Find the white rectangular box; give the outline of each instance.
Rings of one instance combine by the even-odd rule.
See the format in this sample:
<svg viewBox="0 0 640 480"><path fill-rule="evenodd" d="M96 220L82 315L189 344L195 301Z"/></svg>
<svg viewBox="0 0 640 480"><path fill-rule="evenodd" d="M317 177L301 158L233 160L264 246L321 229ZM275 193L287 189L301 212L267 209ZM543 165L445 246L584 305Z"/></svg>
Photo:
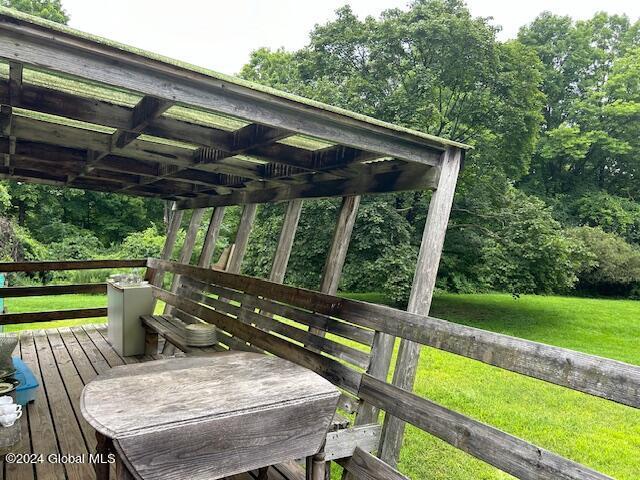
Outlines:
<svg viewBox="0 0 640 480"><path fill-rule="evenodd" d="M117 286L110 281L107 285L108 303L108 337L111 344L118 354L125 356L139 355L144 354L145 330L140 319L141 315L152 315L154 303L151 285Z"/></svg>

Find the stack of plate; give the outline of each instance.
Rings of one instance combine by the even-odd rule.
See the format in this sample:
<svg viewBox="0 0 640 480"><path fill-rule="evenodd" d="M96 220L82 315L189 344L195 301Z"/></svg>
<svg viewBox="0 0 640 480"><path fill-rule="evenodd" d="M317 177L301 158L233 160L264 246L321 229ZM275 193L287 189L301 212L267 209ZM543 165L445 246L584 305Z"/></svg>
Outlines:
<svg viewBox="0 0 640 480"><path fill-rule="evenodd" d="M216 326L203 322L201 323L195 323L186 325L185 331L186 341L187 345L197 347L204 347L213 345L217 343Z"/></svg>

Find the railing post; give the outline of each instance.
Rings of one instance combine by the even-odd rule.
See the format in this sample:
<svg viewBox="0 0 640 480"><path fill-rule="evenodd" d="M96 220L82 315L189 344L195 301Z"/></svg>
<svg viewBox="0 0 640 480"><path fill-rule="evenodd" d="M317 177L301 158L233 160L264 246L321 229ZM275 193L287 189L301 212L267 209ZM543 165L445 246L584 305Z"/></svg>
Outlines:
<svg viewBox="0 0 640 480"><path fill-rule="evenodd" d="M454 197L455 189L463 155L462 150L450 146L442 155L440 176L437 188L431 199L407 310L413 313L428 315L430 308L447 227ZM419 359L420 345L402 338L392 384L412 392ZM386 414L379 453L381 459L392 466L396 467L404 433L404 422L390 415Z"/></svg>

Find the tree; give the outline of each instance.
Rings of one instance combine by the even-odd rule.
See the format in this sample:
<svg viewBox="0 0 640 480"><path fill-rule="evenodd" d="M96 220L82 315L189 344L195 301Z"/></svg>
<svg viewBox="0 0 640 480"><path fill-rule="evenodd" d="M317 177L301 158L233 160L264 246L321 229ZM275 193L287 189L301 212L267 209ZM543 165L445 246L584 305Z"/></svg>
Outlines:
<svg viewBox="0 0 640 480"><path fill-rule="evenodd" d="M69 20L69 16L63 8L60 0L1 0L0 5L11 8L58 23L67 24Z"/></svg>
<svg viewBox="0 0 640 480"><path fill-rule="evenodd" d="M541 64L534 50L516 41L501 43L495 39L497 29L486 19L473 17L461 1L454 0L417 0L406 10L388 10L378 18L358 19L348 6L338 10L334 21L316 27L310 36L309 45L297 52L257 50L241 73L246 78L430 133L472 143L476 147L467 157L455 202L469 213L460 224L472 225L473 235L457 235L455 252L447 248L443 262L452 265L468 258L477 270L477 248L485 246L495 236L484 225L483 213L491 210L491 203L504 201L493 190L505 195L511 181L520 179L528 170L538 135L544 98L539 89ZM351 289L393 288L397 292L408 292L413 272L406 262L413 262L425 220L429 196L421 191L380 197L362 202L349 251L342 286ZM327 224L327 209L318 208L304 211L291 263L289 281L302 285L316 287L329 242L325 235L305 235L306 215L315 215L310 225ZM391 282L382 259L394 262L396 274ZM551 277L542 289L551 284L566 285L567 281ZM475 275L467 277L476 289L481 280ZM461 209L454 209L453 220L461 216ZM402 302L406 294L399 293L394 300ZM480 196L483 200L469 199L468 195ZM305 255L297 256L297 248L302 248ZM526 268L535 269L537 264L530 262ZM538 201L533 207L544 209ZM335 210L335 202L326 204ZM527 291L538 287L525 286Z"/></svg>

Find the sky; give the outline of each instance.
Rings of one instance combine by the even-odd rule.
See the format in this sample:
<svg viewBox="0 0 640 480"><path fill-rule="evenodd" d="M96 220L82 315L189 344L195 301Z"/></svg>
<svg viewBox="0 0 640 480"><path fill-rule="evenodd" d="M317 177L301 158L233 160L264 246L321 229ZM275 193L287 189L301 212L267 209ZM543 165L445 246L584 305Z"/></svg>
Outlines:
<svg viewBox="0 0 640 480"><path fill-rule="evenodd" d="M236 74L249 59L251 51L261 47L298 49L306 45L309 33L316 24L332 20L336 9L348 2L358 16L377 15L388 8L405 7L409 0L223 0L108 0L62 0L63 5L71 17L71 27L227 74ZM521 26L528 23L544 10L581 19L588 18L598 11L604 10L610 13L625 13L636 21L640 16L640 2L636 0L541 0L534 1L499 0L466 0L473 15L493 18L493 23L502 26L501 39L513 38Z"/></svg>

